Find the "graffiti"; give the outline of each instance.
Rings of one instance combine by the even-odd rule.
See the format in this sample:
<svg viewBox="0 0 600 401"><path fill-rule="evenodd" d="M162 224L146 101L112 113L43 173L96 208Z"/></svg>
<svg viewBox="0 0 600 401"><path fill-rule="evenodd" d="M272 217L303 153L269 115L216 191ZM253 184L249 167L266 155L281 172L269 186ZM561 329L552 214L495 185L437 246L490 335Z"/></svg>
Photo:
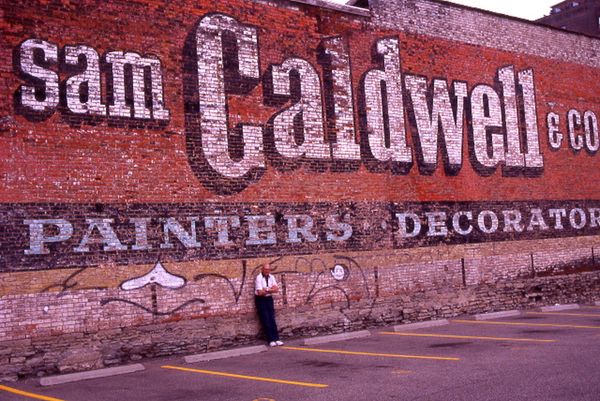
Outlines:
<svg viewBox="0 0 600 401"><path fill-rule="evenodd" d="M281 292L284 304L288 304L287 294L290 288L298 285L298 281L286 279L288 275L307 276L311 277L309 288L302 289L294 288L296 293L304 294L302 303L309 304L316 302L318 296L324 296L328 299L336 293L343 298L345 306L338 309L344 315L353 307L354 302L362 299L373 300L373 294L369 287L367 276L363 268L352 258L335 254L332 264L319 257L309 259L302 257L295 258L293 268L289 269L284 266L284 258L277 258L270 261L273 268L272 274L279 276L281 284ZM119 287L124 292L143 289L148 286L151 306L141 304L125 298L106 298L101 301L102 306L117 302L128 304L152 314L154 316L169 316L194 303L210 305L208 300L197 298L193 298L170 310L160 310L157 286L170 290L183 290L187 283L186 278L167 272L162 263L157 262L151 270L143 275L129 279L121 283ZM196 274L193 279L196 283L209 282L214 280L226 283L231 292L231 302L238 305L244 293L244 288L248 285L247 281L257 274L262 265L258 265L249 271L246 260L241 260L240 273L232 278L216 272Z"/></svg>
<svg viewBox="0 0 600 401"><path fill-rule="evenodd" d="M120 284L120 289L124 291L129 291L138 290L148 286L150 289L151 307L146 306L136 302L122 298L108 298L104 299L100 302L102 306L112 303L119 302L131 305L152 314L154 316L168 316L174 314L192 304L199 303L204 304L205 300L198 298L191 299L172 309L167 311L161 311L159 307L159 299L157 293L157 286L171 290L175 290L183 288L186 284L185 278L173 274L167 271L160 262L157 262L153 268L147 273L139 277L132 278Z"/></svg>
<svg viewBox="0 0 600 401"><path fill-rule="evenodd" d="M343 281L343 280L347 279L349 273L347 267L343 265L340 264L336 264L331 270L331 274L333 278L337 281Z"/></svg>
<svg viewBox="0 0 600 401"><path fill-rule="evenodd" d="M78 290L104 290L108 288L103 286L85 287L78 287L79 283L73 280L78 276L88 269L88 267L84 267L77 270L66 278L61 282L57 284L53 284L45 288L41 291L42 293L49 292L55 289L58 289L57 297L61 297L67 294L69 290L77 289Z"/></svg>
<svg viewBox="0 0 600 401"><path fill-rule="evenodd" d="M225 281L230 288L234 297L235 303L238 303L240 298L242 294L246 279L247 272L247 268L246 261L244 260L242 261L241 276L239 288L236 289L231 279L221 274L215 273L205 273L196 275L193 279L197 282L208 279L212 278Z"/></svg>
<svg viewBox="0 0 600 401"><path fill-rule="evenodd" d="M345 305L337 310L345 316L353 307L353 301L359 301L363 299L371 300L371 308L374 304L375 300L369 286L367 276L364 270L356 260L350 257L339 255L335 255L332 262L319 257L308 258L304 257L295 258L293 269L286 268L283 264L285 259L280 259L270 262L272 267L272 273L284 277L295 275L314 277L310 280L308 289L299 289L304 295L304 305L315 303L319 296L324 296L329 302L336 298L335 293L342 298ZM282 293L288 292L289 287L297 285L303 280L295 280L290 283L287 279L282 279L283 286ZM284 304L288 303L284 298Z"/></svg>
<svg viewBox="0 0 600 401"><path fill-rule="evenodd" d="M294 258L292 269L287 266L289 259L281 257L270 260L272 268L272 274L277 275L281 284L281 297L284 305L290 304L287 295L290 289L298 285L301 280L289 280L288 276L307 276L312 277L309 288L302 289L294 288L295 293L305 294L303 304L313 303L318 296L328 292L339 293L343 298L346 306L342 308L342 312L352 308L354 300L367 299L373 299L373 294L369 287L367 276L363 268L353 258L340 255L335 255L332 263L318 257L309 258L301 257ZM247 279L251 281L249 285L252 285L252 279L260 271L261 264L249 271L246 260L241 261L240 275L233 279L218 273L202 273L195 276L194 281L199 282L207 280L224 281L231 290L232 302L238 304L247 284Z"/></svg>
<svg viewBox="0 0 600 401"><path fill-rule="evenodd" d="M153 286L158 285L164 288L173 289L179 289L186 285L186 280L182 277L174 275L165 270L165 269L159 261L151 271L142 276L125 281L120 286L121 289L127 291L133 290L145 287L147 285Z"/></svg>

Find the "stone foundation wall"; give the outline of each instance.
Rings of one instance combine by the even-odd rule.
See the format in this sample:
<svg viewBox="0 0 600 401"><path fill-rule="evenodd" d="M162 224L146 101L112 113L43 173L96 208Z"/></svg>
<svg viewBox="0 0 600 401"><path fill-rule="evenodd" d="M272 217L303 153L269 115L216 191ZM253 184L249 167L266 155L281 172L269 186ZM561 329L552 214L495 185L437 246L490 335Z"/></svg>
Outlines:
<svg viewBox="0 0 600 401"><path fill-rule="evenodd" d="M93 330L0 342L0 376L3 381L15 380L19 377L34 375L41 376L107 367L134 362L147 358L175 355L188 355L256 343L259 330L254 313L250 312L232 317L208 317L190 320L157 319L153 322L109 329L98 326ZM558 303L593 302L600 292L600 272L596 271L567 275L533 278L464 287L460 286L424 289L410 291L392 298L381 298L353 302L352 308L346 309L346 302L335 302L307 307L288 307L278 304L278 321L282 338L294 338L380 327L404 323L504 310L523 309Z"/></svg>

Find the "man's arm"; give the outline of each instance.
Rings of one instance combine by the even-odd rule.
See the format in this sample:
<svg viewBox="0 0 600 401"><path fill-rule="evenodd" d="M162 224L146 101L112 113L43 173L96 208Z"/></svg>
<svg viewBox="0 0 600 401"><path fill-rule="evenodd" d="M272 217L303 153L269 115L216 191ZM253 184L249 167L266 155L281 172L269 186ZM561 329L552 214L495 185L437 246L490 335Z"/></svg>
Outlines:
<svg viewBox="0 0 600 401"><path fill-rule="evenodd" d="M270 278L270 280L272 283L268 290L269 293L277 293L279 290L279 288L274 276L271 273Z"/></svg>

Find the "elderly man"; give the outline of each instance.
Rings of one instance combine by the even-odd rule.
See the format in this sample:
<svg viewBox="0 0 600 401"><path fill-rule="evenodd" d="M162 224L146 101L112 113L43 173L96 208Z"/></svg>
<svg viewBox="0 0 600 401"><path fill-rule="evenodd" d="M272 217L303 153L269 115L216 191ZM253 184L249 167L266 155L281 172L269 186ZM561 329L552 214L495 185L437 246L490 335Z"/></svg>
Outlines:
<svg viewBox="0 0 600 401"><path fill-rule="evenodd" d="M277 293L279 290L275 277L270 274L271 270L268 262L263 265L260 274L257 275L255 283L255 301L258 314L268 342L271 347L283 345L283 342L279 338L277 326L275 318L274 304L272 294Z"/></svg>

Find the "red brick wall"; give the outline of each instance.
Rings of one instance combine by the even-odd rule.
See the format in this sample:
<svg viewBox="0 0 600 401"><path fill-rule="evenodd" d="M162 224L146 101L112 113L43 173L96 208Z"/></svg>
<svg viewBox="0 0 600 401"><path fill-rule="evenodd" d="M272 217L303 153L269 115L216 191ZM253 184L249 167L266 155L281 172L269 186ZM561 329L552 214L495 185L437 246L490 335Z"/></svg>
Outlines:
<svg viewBox="0 0 600 401"><path fill-rule="evenodd" d="M465 21L464 32L487 30L498 37L498 48L477 38L462 42L428 7L448 7L424 0L417 28L393 23L414 11L399 3L377 4L371 11L335 10L291 2L229 1L82 2L26 1L1 6L0 85L5 102L0 103L1 179L0 346L12 351L0 357L3 378L36 372L51 373L111 364L141 357L211 349L254 340L257 332L252 299L253 277L264 261L271 261L284 290L277 299L284 335L295 335L551 302L592 299L599 280L594 270L600 218L597 163L599 99L598 59L552 53L552 49L569 46L578 37L520 22L458 9L448 26ZM456 134L434 130L427 137L427 115L435 104L441 108L440 120L456 123ZM72 347L94 349L87 364L70 364ZM554 144L548 114L555 113L563 140ZM174 331L178 335L158 343L145 333ZM82 78L84 63L74 46L86 44L88 76ZM116 74L121 52L128 53L122 82ZM237 124L244 124L257 134L241 141ZM587 118L587 136L584 120L569 128L569 111ZM377 43L388 44L387 65L377 55ZM230 128L229 144L218 138L219 123ZM499 37L502 29L515 26L521 31L513 38ZM304 108L289 125L284 118L295 106ZM476 92L485 87L488 104L479 103ZM110 349L100 348L96 339L112 338ZM322 52L328 45L339 54L328 60ZM200 70L217 66L223 61L222 75ZM392 70L383 88L379 82L385 68ZM581 41L581 54L599 45ZM210 120L211 113L225 112L227 120ZM42 362L28 351L34 348L47 356ZM339 151L343 131L353 137ZM219 41L215 21L228 33ZM218 101L220 87L225 88L226 106ZM444 135L461 143L461 148L444 141ZM337 50L326 40L340 36ZM458 111L443 106L446 97ZM498 126L485 131L496 116ZM490 154L492 138L500 143ZM94 71L94 51L98 56L98 70ZM571 291L554 291L563 284Z"/></svg>
<svg viewBox="0 0 600 401"><path fill-rule="evenodd" d="M394 201L413 200L456 200L589 199L597 197L594 174L595 158L584 152L576 155L569 151L566 141L559 152L550 152L547 142L546 114L552 110L561 116L561 132L567 133L566 114L571 109L597 111L595 69L581 65L499 51L493 49L372 28L364 29L367 18L344 16L326 10L304 7L300 10L252 3L199 3L192 9L181 3L153 7L115 3L64 7L55 5L47 7L48 13L35 12L44 6L20 2L5 9L2 80L6 96L13 93L24 83L12 70L12 51L28 38L45 39L62 46L83 43L90 45L100 54L117 50L156 55L162 62L165 102L172 116L164 129L150 130L113 128L105 121L78 129L70 128L57 111L43 123L31 123L16 115L12 102L3 102L2 115L12 118L6 124L3 160L10 161L10 171L5 174L2 196L4 202L189 202L223 200L229 202L282 201L337 201L341 199ZM403 72L468 82L470 89L478 83L493 84L497 69L512 64L518 70L532 68L535 73L540 143L544 159L544 174L537 179L516 178L504 179L498 174L488 177L480 177L466 162L458 177L447 177L440 168L430 177L420 176L415 165L406 177L368 173L364 168L353 174L325 173L315 174L302 169L281 175L269 165L261 180L238 194L221 198L205 188L191 173L185 152L185 129L182 87L183 50L186 39L202 16L210 12L227 13L242 23L258 26L260 50L260 72L292 55L308 60L319 71L316 50L322 38L331 35L342 35L349 45L354 90L358 94L360 76L375 66L371 60L371 51L377 38L399 35ZM242 122L263 124L282 107L269 107L263 104L262 85L258 85L246 96L234 96L230 101L230 126ZM128 21L129 15L143 15L145 19ZM581 186L564 185L576 177ZM59 73L62 81L70 74ZM95 29L88 29L93 19Z"/></svg>

